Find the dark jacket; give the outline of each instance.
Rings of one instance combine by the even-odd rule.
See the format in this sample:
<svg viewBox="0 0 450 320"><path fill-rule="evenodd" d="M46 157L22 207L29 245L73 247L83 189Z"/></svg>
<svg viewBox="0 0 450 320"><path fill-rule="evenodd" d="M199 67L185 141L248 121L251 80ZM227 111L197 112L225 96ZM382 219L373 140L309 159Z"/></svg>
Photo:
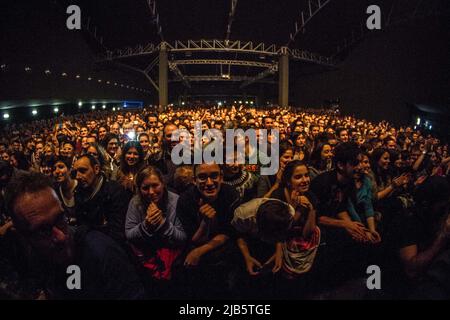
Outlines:
<svg viewBox="0 0 450 320"><path fill-rule="evenodd" d="M201 196L196 186L189 187L180 197L176 208L177 216L181 221L183 228L186 233L188 241L190 240L195 233L202 222L206 223L207 231L207 242L215 236L219 234L224 234L230 237L234 237L234 230L231 225L231 220L233 219L234 211L239 206L239 193L232 187L228 185L222 184L218 197L215 202L211 204L216 211L217 215L215 221L212 221L203 217L199 212L199 201Z"/></svg>
<svg viewBox="0 0 450 320"><path fill-rule="evenodd" d="M145 299L145 293L144 288L136 270L123 248L109 237L105 236L102 232L91 230L84 234L77 233L75 237L76 241L76 255L74 264L80 268L81 276L81 289L68 290L66 283L69 276L64 269L62 273L56 272L56 286L54 294L51 298L60 299L76 299L101 300L105 299L124 300L128 300Z"/></svg>
<svg viewBox="0 0 450 320"><path fill-rule="evenodd" d="M82 194L78 189L75 193L75 207L77 224L87 226L98 230L121 242L125 240L125 233L124 235L126 213L131 196L121 185L114 181L108 181L104 178L102 185L97 193L90 199L86 199L86 195Z"/></svg>

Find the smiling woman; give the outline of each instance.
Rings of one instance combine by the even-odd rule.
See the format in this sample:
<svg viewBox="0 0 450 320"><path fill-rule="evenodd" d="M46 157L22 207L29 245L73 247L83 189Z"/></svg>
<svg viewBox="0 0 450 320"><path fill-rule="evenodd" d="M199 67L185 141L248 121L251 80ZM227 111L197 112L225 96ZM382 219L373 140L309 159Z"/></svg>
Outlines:
<svg viewBox="0 0 450 320"><path fill-rule="evenodd" d="M77 180L72 178L70 173L70 169L72 164L71 159L63 156L58 156L54 161L52 167L53 178L56 183L55 188L64 210L72 225L76 223L75 215L75 204L74 191L78 184Z"/></svg>
<svg viewBox="0 0 450 320"><path fill-rule="evenodd" d="M144 153L142 147L139 142L135 141L130 141L124 146L120 162L120 167L117 174L117 180L124 188L133 193L136 189L135 182L135 178L137 173L144 165Z"/></svg>
<svg viewBox="0 0 450 320"><path fill-rule="evenodd" d="M170 289L167 282L172 276L172 264L176 258L181 253L181 249L186 239L186 235L183 229L180 221L176 215L176 207L179 196L167 190L167 186L164 184L161 172L157 168L149 166L143 169L136 176L137 193L131 200L128 208L125 226L125 231L127 239L132 246L133 253L137 255L143 266L150 281L155 280L163 281L163 283L151 283L152 290L158 297L169 294Z"/></svg>

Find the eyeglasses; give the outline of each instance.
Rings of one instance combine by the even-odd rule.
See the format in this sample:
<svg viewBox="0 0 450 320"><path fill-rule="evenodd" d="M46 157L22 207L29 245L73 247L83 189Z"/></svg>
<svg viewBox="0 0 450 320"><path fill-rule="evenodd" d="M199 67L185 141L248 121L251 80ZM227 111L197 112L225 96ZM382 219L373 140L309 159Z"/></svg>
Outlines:
<svg viewBox="0 0 450 320"><path fill-rule="evenodd" d="M196 176L198 177L196 177L199 182L206 182L208 179L209 178L214 181L218 180L220 177L220 172L214 172L210 174L209 175L205 173L201 173Z"/></svg>

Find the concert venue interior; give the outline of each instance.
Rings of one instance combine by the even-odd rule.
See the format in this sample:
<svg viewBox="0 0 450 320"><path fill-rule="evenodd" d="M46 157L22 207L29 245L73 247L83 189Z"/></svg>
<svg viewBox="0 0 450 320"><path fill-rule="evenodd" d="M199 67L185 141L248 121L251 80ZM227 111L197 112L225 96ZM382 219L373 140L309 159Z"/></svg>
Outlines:
<svg viewBox="0 0 450 320"><path fill-rule="evenodd" d="M37 1L3 1L0 16L0 299L104 299L197 300L210 299L331 300L450 299L450 3L446 0L214 0L45 0Z"/></svg>

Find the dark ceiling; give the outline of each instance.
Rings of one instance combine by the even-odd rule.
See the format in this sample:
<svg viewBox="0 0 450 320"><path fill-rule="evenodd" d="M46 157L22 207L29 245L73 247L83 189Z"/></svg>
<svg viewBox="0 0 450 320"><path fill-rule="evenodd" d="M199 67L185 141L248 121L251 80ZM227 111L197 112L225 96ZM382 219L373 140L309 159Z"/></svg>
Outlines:
<svg viewBox="0 0 450 320"><path fill-rule="evenodd" d="M360 25L367 19L366 8L373 3L380 6L383 19L387 19L392 10L391 17L399 17L418 9L419 14L428 10L447 11L445 0L371 0L332 0L310 21L304 34L299 34L292 47L314 51L323 54L333 54L338 45L343 43L344 39L360 29ZM91 22L98 27L98 33L102 35L108 48L118 48L151 42L158 43L160 40L146 0L60 0L59 3L79 4L83 14L91 17ZM156 5L163 36L166 41L194 39L224 39L232 0L156 0ZM289 35L294 29L294 23L299 20L301 11L308 11L308 0L238 0L230 38L234 40L243 40L258 41L283 45L289 40Z"/></svg>
<svg viewBox="0 0 450 320"><path fill-rule="evenodd" d="M76 4L81 8L83 24L89 21L91 32L95 26L97 37L103 39L103 49L116 49L151 43L157 44L162 40L158 34L156 21L152 17L147 0L41 0L37 1L13 0L2 1L0 11L0 28L11 32L1 33L0 62L16 60L45 60L45 50L38 51L29 48L39 47L35 42L42 41L42 37L32 36L40 31L40 25L62 26L67 16L65 11L68 5ZM289 47L306 50L326 56L332 56L343 43L358 35L368 16L366 12L367 6L375 4L380 6L383 26L388 21L401 21L402 18L426 16L433 12L450 16L449 0L330 0L306 26L304 33L300 33ZM231 0L156 0L156 6L164 40L172 44L176 40L225 39L229 13L231 8ZM288 42L290 33L294 32L294 23L300 19L301 11L308 11L308 0L238 0L234 19L232 24L230 40L261 42L283 46ZM187 66L183 65L179 68L186 75L209 74L221 74L227 66L216 65L208 66ZM142 69L153 60L153 56L125 59L125 63ZM231 74L246 76L255 76L262 69L232 66ZM291 63L291 71L297 75L315 73L314 66ZM235 59L240 58L222 53L213 57L217 59ZM62 60L66 64L75 58L73 54ZM96 47L96 40L88 39L92 48ZM48 46L55 46L57 40L47 41ZM156 69L150 75L157 80ZM30 33L30 24L36 29ZM265 62L269 62L270 58L265 57ZM37 51L39 59L34 59ZM48 59L57 61L49 55ZM310 0L315 4L319 0ZM269 77L268 81L277 80Z"/></svg>

